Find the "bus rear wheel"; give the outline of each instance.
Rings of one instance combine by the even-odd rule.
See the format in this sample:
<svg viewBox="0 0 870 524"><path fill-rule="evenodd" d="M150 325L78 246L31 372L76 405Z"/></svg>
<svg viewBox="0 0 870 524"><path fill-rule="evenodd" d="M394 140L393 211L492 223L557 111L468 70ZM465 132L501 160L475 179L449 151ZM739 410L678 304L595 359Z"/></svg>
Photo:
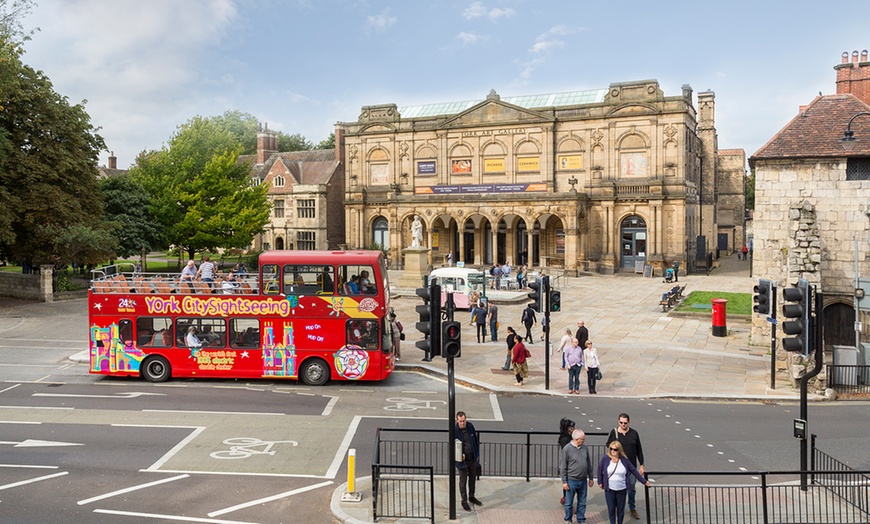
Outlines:
<svg viewBox="0 0 870 524"><path fill-rule="evenodd" d="M169 363L165 358L158 356L152 356L142 363L141 373L144 378L150 382L154 383L163 382L169 379L171 375L171 368Z"/></svg>
<svg viewBox="0 0 870 524"><path fill-rule="evenodd" d="M325 384L328 380L330 376L330 370L327 364L323 361L319 359L312 359L305 363L301 371L301 376L304 383L311 386L320 386Z"/></svg>

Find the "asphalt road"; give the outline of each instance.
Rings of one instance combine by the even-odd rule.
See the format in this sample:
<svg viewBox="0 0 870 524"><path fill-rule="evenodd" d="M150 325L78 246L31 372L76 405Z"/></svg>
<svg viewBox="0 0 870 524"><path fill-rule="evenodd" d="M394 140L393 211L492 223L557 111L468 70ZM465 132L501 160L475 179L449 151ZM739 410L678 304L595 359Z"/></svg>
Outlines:
<svg viewBox="0 0 870 524"><path fill-rule="evenodd" d="M334 522L328 503L335 489L346 480L347 449L357 450L357 477L368 475L375 430L379 427L446 428L448 423L446 384L442 378L401 371L382 383L336 383L314 389L291 381L177 380L155 385L139 380L88 375L86 365L69 363L67 356L84 348L87 334L83 300L63 303L0 305L0 523L97 522L260 522ZM706 470L717 471L797 469L799 442L792 437L792 421L800 413L797 403L710 402L495 394L458 387L457 404L480 429L557 431L560 417L568 416L589 432L609 432L621 411L632 414L632 426L641 433L649 470ZM870 468L870 403L818 403L810 406L810 431L819 434L819 446L857 468Z"/></svg>

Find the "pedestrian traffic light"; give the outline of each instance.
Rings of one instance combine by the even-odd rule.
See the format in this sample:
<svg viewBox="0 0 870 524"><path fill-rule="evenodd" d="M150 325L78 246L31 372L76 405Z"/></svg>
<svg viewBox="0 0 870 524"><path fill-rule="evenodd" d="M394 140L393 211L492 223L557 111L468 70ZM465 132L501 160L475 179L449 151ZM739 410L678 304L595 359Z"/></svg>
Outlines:
<svg viewBox="0 0 870 524"><path fill-rule="evenodd" d="M542 298L541 291L542 293L542 281L540 277L536 277L535 281L528 283L528 287L533 291L530 293L528 293L528 298L532 301L529 305L534 311L540 313L542 310L541 306Z"/></svg>
<svg viewBox="0 0 870 524"><path fill-rule="evenodd" d="M460 322L452 321L446 321L442 323L442 333L441 338L443 345L442 356L447 357L461 357L461 326Z"/></svg>
<svg viewBox="0 0 870 524"><path fill-rule="evenodd" d="M772 282L767 279L760 279L758 284L754 286L753 290L755 294L753 298L754 305L752 310L763 315L768 315L771 313L772 293Z"/></svg>
<svg viewBox="0 0 870 524"><path fill-rule="evenodd" d="M424 335L424 339L415 343L415 346L425 351L424 361L431 361L431 357L440 355L441 293L439 285L431 285L430 287L416 288L416 294L423 299L423 305L417 305L415 309L419 316L419 322L415 324L416 329Z"/></svg>
<svg viewBox="0 0 870 524"><path fill-rule="evenodd" d="M793 337L783 337L782 342L783 349L789 352L801 352L804 357L808 356L810 348L810 329L811 295L807 279L799 279L796 287L784 288L783 297L785 303L782 308L783 317L790 319L782 323L783 332Z"/></svg>
<svg viewBox="0 0 870 524"><path fill-rule="evenodd" d="M551 312L559 312L561 309L561 295L560 291L551 289L549 292L549 306Z"/></svg>

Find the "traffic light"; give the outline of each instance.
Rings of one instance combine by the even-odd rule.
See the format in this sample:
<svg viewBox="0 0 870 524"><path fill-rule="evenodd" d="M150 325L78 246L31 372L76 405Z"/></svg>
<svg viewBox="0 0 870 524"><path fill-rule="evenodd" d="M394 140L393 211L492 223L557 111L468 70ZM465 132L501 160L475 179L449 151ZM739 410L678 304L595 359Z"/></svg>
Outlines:
<svg viewBox="0 0 870 524"><path fill-rule="evenodd" d="M782 308L783 317L790 319L782 323L782 327L785 334L794 336L782 339L782 348L789 352L801 352L804 357L808 356L810 348L810 323L811 301L809 285L807 279L799 279L796 287L784 288L783 297L785 303Z"/></svg>
<svg viewBox="0 0 870 524"><path fill-rule="evenodd" d="M461 357L461 326L460 322L452 321L446 321L442 323L442 333L441 338L443 345L442 357Z"/></svg>
<svg viewBox="0 0 870 524"><path fill-rule="evenodd" d="M755 312L764 315L768 315L771 313L772 293L772 281L765 279L760 279L758 284L754 286L753 290L755 294L753 298L754 305L752 310Z"/></svg>
<svg viewBox="0 0 870 524"><path fill-rule="evenodd" d="M528 298L532 301L529 305L533 310L539 313L542 311L541 305L542 301L542 281L540 277L536 277L535 281L528 283L528 287L533 290L531 293L528 293Z"/></svg>
<svg viewBox="0 0 870 524"><path fill-rule="evenodd" d="M551 312L559 312L561 309L561 295L560 291L551 289L549 293L549 306Z"/></svg>
<svg viewBox="0 0 870 524"><path fill-rule="evenodd" d="M415 293L424 300L424 305L417 305L415 309L419 316L419 322L415 324L416 329L424 334L424 339L415 343L416 347L423 350L426 354L423 360L428 362L434 356L439 356L441 347L440 341L441 309L441 293L439 285L431 285L430 287L417 288Z"/></svg>

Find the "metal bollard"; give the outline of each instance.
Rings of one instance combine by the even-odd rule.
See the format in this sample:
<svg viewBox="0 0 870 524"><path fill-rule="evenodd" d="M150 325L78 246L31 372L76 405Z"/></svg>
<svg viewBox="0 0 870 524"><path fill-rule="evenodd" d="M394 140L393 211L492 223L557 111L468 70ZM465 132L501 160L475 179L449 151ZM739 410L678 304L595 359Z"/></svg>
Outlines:
<svg viewBox="0 0 870 524"><path fill-rule="evenodd" d="M342 502L360 502L362 498L361 493L356 491L355 480L355 449L348 449L348 471L347 488L346 492L342 494L341 499Z"/></svg>

